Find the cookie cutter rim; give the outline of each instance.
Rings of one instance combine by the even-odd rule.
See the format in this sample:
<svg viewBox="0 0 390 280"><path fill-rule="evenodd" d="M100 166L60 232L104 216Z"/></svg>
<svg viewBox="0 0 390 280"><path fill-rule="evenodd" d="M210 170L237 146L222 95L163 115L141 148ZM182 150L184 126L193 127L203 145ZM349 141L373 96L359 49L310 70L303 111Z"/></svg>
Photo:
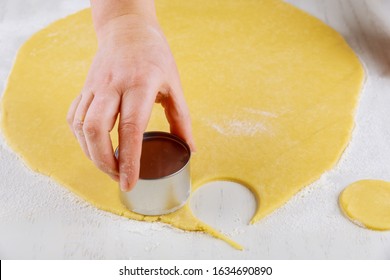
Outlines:
<svg viewBox="0 0 390 280"><path fill-rule="evenodd" d="M181 168L174 172L170 174L166 175L162 177L150 178L141 178L140 176L139 180L156 180L168 178L176 175L186 168L186 167L189 163L192 155L191 150L188 144L183 140L177 136L176 135L165 132L159 131L150 131L144 133L143 140L144 141L150 138L157 136L161 137L162 136L166 136L164 137L171 140L175 140L179 144L184 146L188 153L188 158L186 162ZM117 160L118 160L119 156L119 145L115 150L114 155Z"/></svg>

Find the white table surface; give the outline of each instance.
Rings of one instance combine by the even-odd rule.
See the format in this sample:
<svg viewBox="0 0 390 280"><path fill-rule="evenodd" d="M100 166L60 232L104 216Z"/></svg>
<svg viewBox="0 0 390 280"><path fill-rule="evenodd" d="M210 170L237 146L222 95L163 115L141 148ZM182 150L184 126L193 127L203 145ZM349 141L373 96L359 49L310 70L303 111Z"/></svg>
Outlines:
<svg viewBox="0 0 390 280"><path fill-rule="evenodd" d="M390 1L380 0L369 1L335 0L309 1L301 0L289 0L292 4L319 18L340 32L360 57L366 67L367 75L366 85L361 97L356 117L356 124L350 144L338 164L316 182L302 190L284 206L254 225L247 224L255 208L255 202L250 192L239 185L225 182L217 182L204 186L192 197L191 204L195 214L201 219L220 230L245 247L243 251L235 250L227 244L206 234L181 231L164 224L133 221L94 208L48 178L30 171L13 151L9 149L0 134L0 259L390 259L390 232L377 232L361 228L353 224L341 214L337 202L340 191L350 183L364 178L390 180L390 16ZM0 94L4 90L17 50L29 36L55 20L89 6L89 2L85 0L0 0Z"/></svg>

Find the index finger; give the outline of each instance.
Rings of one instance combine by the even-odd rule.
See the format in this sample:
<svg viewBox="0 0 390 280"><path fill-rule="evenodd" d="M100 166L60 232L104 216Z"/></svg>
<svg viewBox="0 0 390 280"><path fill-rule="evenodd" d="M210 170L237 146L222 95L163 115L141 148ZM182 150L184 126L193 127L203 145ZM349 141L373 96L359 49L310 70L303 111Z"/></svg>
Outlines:
<svg viewBox="0 0 390 280"><path fill-rule="evenodd" d="M155 91L157 91L150 88L139 87L127 92L123 95L121 104L119 125L118 129L119 139L119 166L120 186L122 191L128 191L132 189L139 177L140 165L140 161L142 146L143 134L146 129L152 110L155 98Z"/></svg>

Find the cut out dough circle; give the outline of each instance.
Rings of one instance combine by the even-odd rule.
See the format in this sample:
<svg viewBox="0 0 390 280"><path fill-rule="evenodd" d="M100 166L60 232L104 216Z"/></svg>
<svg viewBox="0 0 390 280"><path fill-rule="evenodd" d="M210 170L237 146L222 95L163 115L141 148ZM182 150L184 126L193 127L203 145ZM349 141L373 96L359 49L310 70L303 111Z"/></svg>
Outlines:
<svg viewBox="0 0 390 280"><path fill-rule="evenodd" d="M340 206L345 215L353 222L360 226L375 230L390 230L390 183L379 180L360 180L346 187L340 195L339 200Z"/></svg>
<svg viewBox="0 0 390 280"><path fill-rule="evenodd" d="M354 113L363 80L363 70L356 56L339 34L316 19L281 1L194 1L157 1L158 15L177 62L192 118L197 150L192 160L193 190L211 180L232 180L247 186L255 196L259 206L251 222L256 222L282 205L303 187L311 183L336 163L348 143L353 126ZM96 48L96 42L89 10L84 10L52 24L29 39L20 49L3 98L3 130L9 144L19 153L32 169L51 177L98 208L138 220L165 222L184 230L203 231L228 242L237 248L241 247L194 217L188 206L173 214L157 217L146 217L130 212L120 203L117 184L95 168L83 154L64 121L69 105L82 87ZM168 130L161 108L155 107L148 130Z"/></svg>

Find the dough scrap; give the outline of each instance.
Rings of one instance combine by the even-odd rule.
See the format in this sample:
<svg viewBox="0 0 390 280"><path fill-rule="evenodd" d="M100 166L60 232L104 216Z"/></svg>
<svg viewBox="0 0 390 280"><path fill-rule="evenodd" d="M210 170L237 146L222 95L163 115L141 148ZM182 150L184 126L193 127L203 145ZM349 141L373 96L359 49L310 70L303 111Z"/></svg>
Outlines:
<svg viewBox="0 0 390 280"><path fill-rule="evenodd" d="M250 189L258 202L257 209L251 223L258 221L281 206L302 188L319 178L321 174L335 165L348 143L354 123L354 115L363 81L364 71L357 57L339 34L315 18L281 1L274 0L256 1L237 1L233 0L207 1L156 0L159 18L175 57L191 112L197 150L191 161L193 186L193 192L206 182L217 180L231 180L242 184ZM2 128L9 145L22 157L33 170L49 176L98 208L136 220L160 221L187 231L202 231L224 240L236 248L241 246L196 218L187 205L178 212L158 217L146 217L130 212L120 203L118 185L102 173L85 157L67 126L65 118L69 105L82 88L96 48L96 41L89 10L84 10L53 23L30 38L19 50L2 102ZM169 130L162 109L155 106L148 130ZM113 132L113 141L115 146L118 140Z"/></svg>
<svg viewBox="0 0 390 280"><path fill-rule="evenodd" d="M375 230L390 230L390 182L387 182L379 180L362 180L355 182L345 188L340 195L339 202L340 207L344 214L353 222L360 226Z"/></svg>

